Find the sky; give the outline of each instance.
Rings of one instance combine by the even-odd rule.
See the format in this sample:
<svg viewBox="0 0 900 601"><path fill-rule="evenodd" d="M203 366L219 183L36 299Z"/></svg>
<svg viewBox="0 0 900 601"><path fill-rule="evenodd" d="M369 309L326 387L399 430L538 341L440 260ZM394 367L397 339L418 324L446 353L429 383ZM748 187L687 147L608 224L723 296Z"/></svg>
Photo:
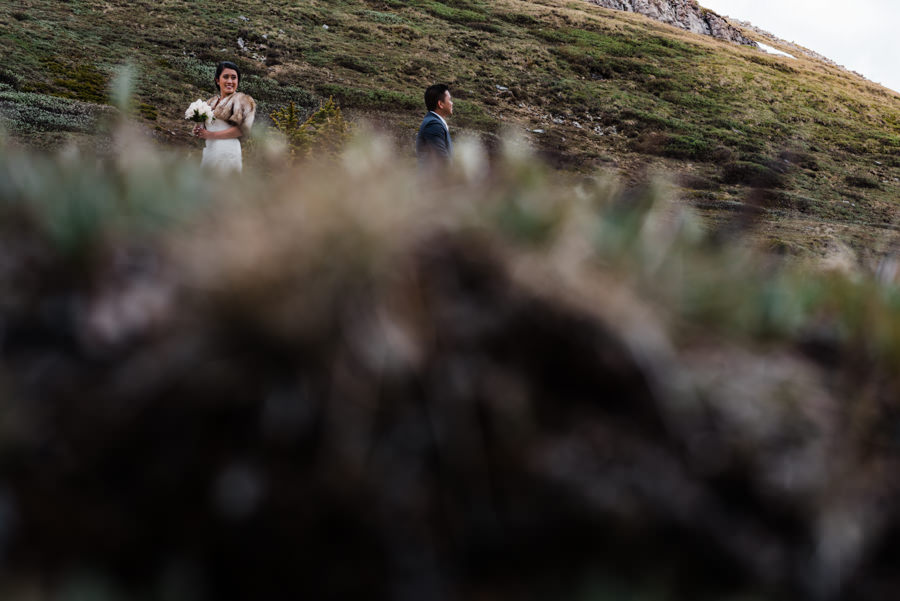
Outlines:
<svg viewBox="0 0 900 601"><path fill-rule="evenodd" d="M787 41L795 42L863 75L868 79L900 92L900 66L896 63L900 54L900 33L897 28L900 23L900 2L893 0L796 0L698 0L701 5L723 15L751 23Z"/></svg>

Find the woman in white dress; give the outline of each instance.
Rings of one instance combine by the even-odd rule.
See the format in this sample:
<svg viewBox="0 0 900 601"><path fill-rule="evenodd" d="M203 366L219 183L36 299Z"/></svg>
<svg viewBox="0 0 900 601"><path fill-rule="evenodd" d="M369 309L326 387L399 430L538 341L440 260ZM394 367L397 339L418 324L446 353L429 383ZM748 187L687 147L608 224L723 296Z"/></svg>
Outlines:
<svg viewBox="0 0 900 601"><path fill-rule="evenodd" d="M220 94L206 101L212 109L215 118L207 128L200 124L194 128L194 135L206 140L206 146L203 151L202 166L219 170L240 172L242 168L242 159L240 138L249 135L255 116L256 103L250 96L236 91L240 80L240 72L236 64L226 61L218 63L215 75L215 84Z"/></svg>

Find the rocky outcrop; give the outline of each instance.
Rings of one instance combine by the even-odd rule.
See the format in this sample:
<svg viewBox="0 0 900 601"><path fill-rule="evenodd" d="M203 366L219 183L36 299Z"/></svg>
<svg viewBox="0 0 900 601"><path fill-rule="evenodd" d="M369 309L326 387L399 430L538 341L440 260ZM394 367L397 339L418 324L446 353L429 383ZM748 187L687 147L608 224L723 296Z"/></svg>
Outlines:
<svg viewBox="0 0 900 601"><path fill-rule="evenodd" d="M605 8L642 14L654 19L692 32L746 45L757 45L754 41L746 37L742 32L716 13L702 7L694 0L586 0L592 3Z"/></svg>

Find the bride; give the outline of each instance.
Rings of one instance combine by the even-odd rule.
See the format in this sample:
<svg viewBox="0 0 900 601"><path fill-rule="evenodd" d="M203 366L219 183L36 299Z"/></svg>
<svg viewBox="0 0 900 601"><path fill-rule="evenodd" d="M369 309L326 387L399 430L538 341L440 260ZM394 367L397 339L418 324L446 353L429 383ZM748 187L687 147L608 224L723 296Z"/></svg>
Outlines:
<svg viewBox="0 0 900 601"><path fill-rule="evenodd" d="M240 138L249 135L255 118L256 103L250 96L236 91L240 80L240 71L235 63L223 61L216 66L215 81L219 94L206 102L212 107L215 119L209 126L197 125L193 131L194 135L206 140L201 165L219 170L240 172L242 168L242 159Z"/></svg>

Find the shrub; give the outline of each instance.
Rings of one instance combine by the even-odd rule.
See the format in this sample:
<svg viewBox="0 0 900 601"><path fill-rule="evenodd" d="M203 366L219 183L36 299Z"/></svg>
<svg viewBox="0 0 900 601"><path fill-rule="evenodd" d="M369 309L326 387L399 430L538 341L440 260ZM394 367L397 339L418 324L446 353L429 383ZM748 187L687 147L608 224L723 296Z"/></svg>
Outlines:
<svg viewBox="0 0 900 601"><path fill-rule="evenodd" d="M713 149L709 142L701 138L689 135L676 135L655 131L642 134L630 144L632 150L646 154L684 159L703 160L710 157Z"/></svg>
<svg viewBox="0 0 900 601"><path fill-rule="evenodd" d="M498 13L496 16L509 23L521 26L535 26L540 22L529 14L521 13Z"/></svg>
<svg viewBox="0 0 900 601"><path fill-rule="evenodd" d="M138 108L139 113L145 118L149 120L157 120L158 116L158 111L156 107L148 103L141 103Z"/></svg>
<svg viewBox="0 0 900 601"><path fill-rule="evenodd" d="M728 184L744 184L761 188L774 188L781 187L784 183L782 174L781 174L767 166L752 162L744 161L734 161L724 166L723 171L723 181Z"/></svg>
<svg viewBox="0 0 900 601"><path fill-rule="evenodd" d="M334 155L340 152L350 135L351 127L346 121L339 106L334 102L333 98L329 98L322 106L302 122L294 102L270 115L275 128L285 136L289 145L292 158L306 158L316 154Z"/></svg>
<svg viewBox="0 0 900 601"><path fill-rule="evenodd" d="M709 142L701 138L688 135L675 135L670 137L665 146L664 155L673 158L692 159L701 160L707 158L711 151L711 146Z"/></svg>
<svg viewBox="0 0 900 601"><path fill-rule="evenodd" d="M60 96L95 103L105 103L107 99L107 79L95 66L88 64L84 64L76 67L64 77L60 77L54 80L54 84L64 89Z"/></svg>
<svg viewBox="0 0 900 601"><path fill-rule="evenodd" d="M780 154L780 158L789 163L811 171L818 171L820 167L815 157L811 154L804 152L786 150Z"/></svg>
<svg viewBox="0 0 900 601"><path fill-rule="evenodd" d="M6 84L14 89L18 89L19 85L19 77L15 73L8 71L4 69L0 69L0 84Z"/></svg>
<svg viewBox="0 0 900 601"><path fill-rule="evenodd" d="M879 189L881 186L877 180L867 176L851 176L845 176L845 182L849 185L853 187L867 189Z"/></svg>
<svg viewBox="0 0 900 601"><path fill-rule="evenodd" d="M339 65L345 68L362 73L373 74L377 72L377 68L372 63L350 56L342 56L337 58L335 62Z"/></svg>

